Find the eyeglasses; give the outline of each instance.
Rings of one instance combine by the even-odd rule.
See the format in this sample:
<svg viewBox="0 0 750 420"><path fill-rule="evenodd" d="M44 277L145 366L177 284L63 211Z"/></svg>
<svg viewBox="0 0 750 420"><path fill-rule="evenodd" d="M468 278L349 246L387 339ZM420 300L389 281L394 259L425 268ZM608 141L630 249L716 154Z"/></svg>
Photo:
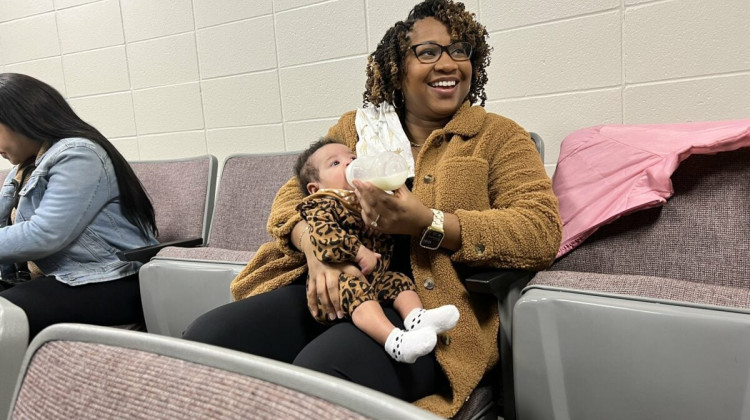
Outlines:
<svg viewBox="0 0 750 420"><path fill-rule="evenodd" d="M421 63L428 64L437 62L442 55L443 51L448 52L449 56L455 61L466 61L470 59L472 52L472 48L470 43L462 41L455 42L447 46L443 46L433 42L425 42L410 47L416 57Z"/></svg>

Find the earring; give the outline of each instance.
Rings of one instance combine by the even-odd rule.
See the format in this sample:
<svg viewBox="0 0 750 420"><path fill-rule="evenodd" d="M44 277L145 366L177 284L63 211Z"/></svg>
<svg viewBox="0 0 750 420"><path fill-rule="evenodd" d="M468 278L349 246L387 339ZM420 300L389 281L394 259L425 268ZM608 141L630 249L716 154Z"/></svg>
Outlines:
<svg viewBox="0 0 750 420"><path fill-rule="evenodd" d="M404 105L404 100L403 95L400 90L393 89L392 94L392 105L397 109L401 109Z"/></svg>

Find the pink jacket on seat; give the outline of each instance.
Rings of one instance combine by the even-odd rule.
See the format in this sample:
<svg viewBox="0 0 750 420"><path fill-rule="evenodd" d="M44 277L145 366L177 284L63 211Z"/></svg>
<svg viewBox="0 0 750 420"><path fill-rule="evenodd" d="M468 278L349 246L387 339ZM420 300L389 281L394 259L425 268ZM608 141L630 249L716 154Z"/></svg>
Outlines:
<svg viewBox="0 0 750 420"><path fill-rule="evenodd" d="M711 154L750 146L750 119L672 124L636 125L605 125L586 128L573 132L564 139L553 180L553 188L559 200L560 212L563 222L563 238L557 257L562 256L576 247L601 226L636 210L663 205L673 193L670 177L682 161L693 154Z"/></svg>

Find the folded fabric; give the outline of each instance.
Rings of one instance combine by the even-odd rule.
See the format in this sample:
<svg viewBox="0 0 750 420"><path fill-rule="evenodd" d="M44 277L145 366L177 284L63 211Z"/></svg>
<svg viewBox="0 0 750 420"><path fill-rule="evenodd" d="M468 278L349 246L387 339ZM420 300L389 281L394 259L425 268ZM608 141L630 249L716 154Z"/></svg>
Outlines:
<svg viewBox="0 0 750 420"><path fill-rule="evenodd" d="M663 205L674 193L670 177L680 163L692 154L712 154L750 146L750 119L668 124L638 125L603 125L583 129L573 132L564 139L553 180L553 188L559 200L560 211L563 222L563 238L557 257L564 255L579 245L600 227L626 214L643 209ZM744 183L750 180L737 180Z"/></svg>
<svg viewBox="0 0 750 420"><path fill-rule="evenodd" d="M411 151L410 142L401 124L395 109L392 105L384 103L376 107L372 106L356 109L355 124L359 139L356 145L356 152L358 157L367 156L376 156L386 151L390 151L401 155L407 162L409 168L408 177L414 177L414 158Z"/></svg>

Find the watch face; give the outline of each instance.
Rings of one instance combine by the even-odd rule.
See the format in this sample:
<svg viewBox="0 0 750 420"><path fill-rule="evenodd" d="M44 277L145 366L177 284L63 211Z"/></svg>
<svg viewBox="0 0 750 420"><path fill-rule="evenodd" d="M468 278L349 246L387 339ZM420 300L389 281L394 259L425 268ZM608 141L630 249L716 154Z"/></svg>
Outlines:
<svg viewBox="0 0 750 420"><path fill-rule="evenodd" d="M424 233L420 241L420 246L429 249L433 250L438 249L444 237L444 233L434 230L428 228Z"/></svg>

